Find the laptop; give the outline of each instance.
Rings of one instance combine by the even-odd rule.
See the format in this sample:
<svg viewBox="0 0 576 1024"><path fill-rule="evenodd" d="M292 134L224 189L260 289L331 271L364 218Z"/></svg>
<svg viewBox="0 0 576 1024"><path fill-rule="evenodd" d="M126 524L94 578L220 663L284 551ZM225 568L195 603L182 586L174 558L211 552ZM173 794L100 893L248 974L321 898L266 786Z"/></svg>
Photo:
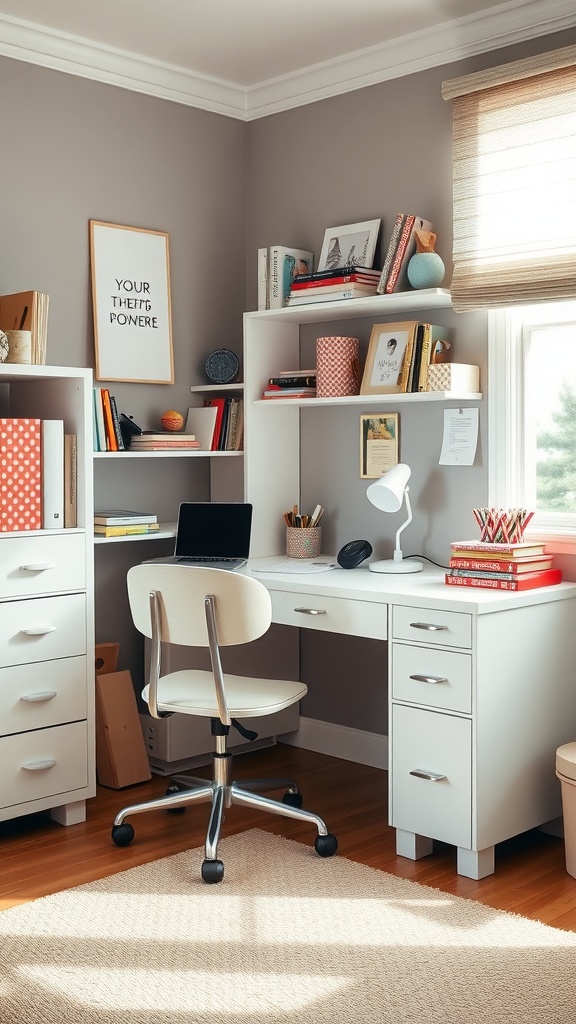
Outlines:
<svg viewBox="0 0 576 1024"><path fill-rule="evenodd" d="M236 502L183 502L179 508L176 541L174 555L148 560L157 563L184 564L233 570L245 565L249 556L252 516L252 504Z"/></svg>

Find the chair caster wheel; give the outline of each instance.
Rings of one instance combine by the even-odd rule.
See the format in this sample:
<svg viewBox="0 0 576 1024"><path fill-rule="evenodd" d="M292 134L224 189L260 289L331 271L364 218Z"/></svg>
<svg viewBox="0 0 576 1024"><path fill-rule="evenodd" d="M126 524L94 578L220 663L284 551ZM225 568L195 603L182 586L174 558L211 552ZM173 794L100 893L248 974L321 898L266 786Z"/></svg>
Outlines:
<svg viewBox="0 0 576 1024"><path fill-rule="evenodd" d="M338 842L336 837L332 834L329 833L325 835L317 835L315 842L315 850L318 855L325 858L331 857L335 855L338 849Z"/></svg>
<svg viewBox="0 0 576 1024"><path fill-rule="evenodd" d="M204 881L209 884L214 884L220 882L224 875L224 866L222 861L218 860L209 860L205 859L202 864L201 870L201 874Z"/></svg>
<svg viewBox="0 0 576 1024"><path fill-rule="evenodd" d="M283 803L289 806L297 808L301 808L303 803L302 795L299 791L295 793L288 791L283 795L282 800Z"/></svg>
<svg viewBox="0 0 576 1024"><path fill-rule="evenodd" d="M127 823L123 823L112 828L111 836L113 841L117 846L122 847L128 846L132 841L134 837L134 830L131 824Z"/></svg>
<svg viewBox="0 0 576 1024"><path fill-rule="evenodd" d="M167 797L181 792L179 786L175 783L171 783L166 790L165 795ZM173 808L168 808L166 813L173 814L183 814L187 808L183 807L175 807Z"/></svg>

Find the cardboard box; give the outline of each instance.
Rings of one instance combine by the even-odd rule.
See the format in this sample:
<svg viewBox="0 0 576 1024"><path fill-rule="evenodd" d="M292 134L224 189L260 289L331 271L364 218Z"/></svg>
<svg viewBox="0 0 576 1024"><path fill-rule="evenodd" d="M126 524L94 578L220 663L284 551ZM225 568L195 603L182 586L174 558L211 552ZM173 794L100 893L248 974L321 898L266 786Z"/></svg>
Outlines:
<svg viewBox="0 0 576 1024"><path fill-rule="evenodd" d="M427 392L450 391L462 393L479 393L479 367L474 365L455 363L441 363L428 366L427 375Z"/></svg>
<svg viewBox="0 0 576 1024"><path fill-rule="evenodd" d="M106 643L98 643L95 647L95 675L116 672L119 655L119 643L115 642L108 642Z"/></svg>
<svg viewBox="0 0 576 1024"><path fill-rule="evenodd" d="M118 789L151 779L151 773L139 719L137 704L130 672L126 670L96 676L96 767L98 783L109 788Z"/></svg>

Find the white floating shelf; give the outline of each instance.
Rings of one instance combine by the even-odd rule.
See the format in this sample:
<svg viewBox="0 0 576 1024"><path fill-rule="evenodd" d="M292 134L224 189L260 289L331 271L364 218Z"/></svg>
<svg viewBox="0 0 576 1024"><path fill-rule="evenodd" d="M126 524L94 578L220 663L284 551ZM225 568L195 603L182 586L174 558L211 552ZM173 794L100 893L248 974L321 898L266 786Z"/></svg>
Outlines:
<svg viewBox="0 0 576 1024"><path fill-rule="evenodd" d="M320 397L283 399L260 399L252 401L254 405L279 406L285 407L290 406L309 407L313 406L356 405L368 406L387 405L402 405L408 403L421 403L455 401L453 402L478 401L483 397L482 393L461 393L445 391L439 392L399 393L376 395L359 395L324 398Z"/></svg>
<svg viewBox="0 0 576 1024"><path fill-rule="evenodd" d="M151 534L133 534L110 537L94 536L94 545L123 543L137 541L150 541L174 538L176 535L176 523L162 523L158 531Z"/></svg>

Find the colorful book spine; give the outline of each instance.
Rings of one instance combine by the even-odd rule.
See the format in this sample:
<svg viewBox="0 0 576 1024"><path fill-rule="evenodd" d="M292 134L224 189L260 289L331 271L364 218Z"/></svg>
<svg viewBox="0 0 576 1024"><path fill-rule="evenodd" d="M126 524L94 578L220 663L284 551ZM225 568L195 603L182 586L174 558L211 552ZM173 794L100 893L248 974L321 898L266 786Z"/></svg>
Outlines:
<svg viewBox="0 0 576 1024"><path fill-rule="evenodd" d="M105 433L106 439L106 450L111 451L118 451L118 446L115 433L110 401L110 393L108 388L101 388L101 395L104 418Z"/></svg>
<svg viewBox="0 0 576 1024"><path fill-rule="evenodd" d="M515 579L481 578L470 576L456 576L449 573L444 574L446 585L509 591L515 592L562 583L562 573L560 569L550 569L537 573L519 576Z"/></svg>
<svg viewBox="0 0 576 1024"><path fill-rule="evenodd" d="M526 572L542 570L552 567L552 559L548 556L536 556L525 562L521 560L513 560L479 559L460 557L450 557L450 569L468 570L474 571L522 574Z"/></svg>
<svg viewBox="0 0 576 1024"><path fill-rule="evenodd" d="M396 217L381 273L377 289L378 293L383 294L386 290L386 284L390 270L397 248L400 236L405 219L405 215L400 213Z"/></svg>
<svg viewBox="0 0 576 1024"><path fill-rule="evenodd" d="M380 277L381 272L361 265L351 264L352 265L338 268L331 268L309 274L302 274L297 276L294 280L293 286L297 284L311 283L328 281L336 276L349 275L361 275L370 279L378 281Z"/></svg>
<svg viewBox="0 0 576 1024"><path fill-rule="evenodd" d="M507 558L513 558L525 556L529 554L544 554L545 545L527 542L509 543L494 543L478 541L457 541L450 544L452 552L473 553L475 557L496 556Z"/></svg>
<svg viewBox="0 0 576 1024"><path fill-rule="evenodd" d="M131 526L128 525L107 527L103 526L95 526L94 531L96 535L105 537L141 535L158 532L160 525L142 524Z"/></svg>
<svg viewBox="0 0 576 1024"><path fill-rule="evenodd" d="M296 278L291 287L291 293L299 292L320 287L339 286L354 283L365 284L371 287L375 288L377 284L377 279L370 275L365 275L361 273L350 273L348 274L335 275L316 280L304 281Z"/></svg>
<svg viewBox="0 0 576 1024"><path fill-rule="evenodd" d="M416 219L414 215L407 215L404 220L396 249L386 282L385 289L386 294L393 292L397 280L399 276L401 267L403 262L414 225Z"/></svg>

